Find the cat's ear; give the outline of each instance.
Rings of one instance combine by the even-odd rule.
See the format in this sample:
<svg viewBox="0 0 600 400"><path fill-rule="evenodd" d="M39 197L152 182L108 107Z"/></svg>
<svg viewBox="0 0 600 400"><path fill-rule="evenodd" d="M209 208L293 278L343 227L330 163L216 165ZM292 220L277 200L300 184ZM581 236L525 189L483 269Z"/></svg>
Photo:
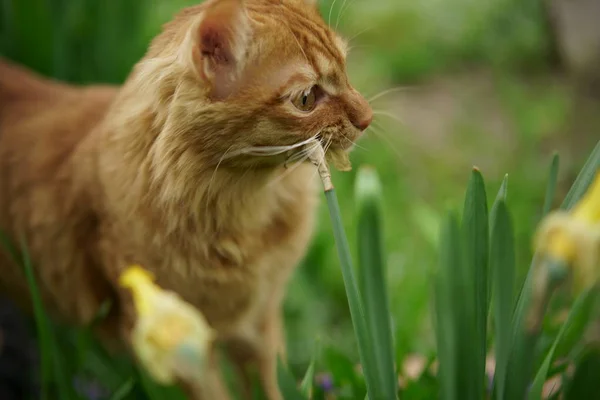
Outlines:
<svg viewBox="0 0 600 400"><path fill-rule="evenodd" d="M230 95L237 88L245 62L244 57L250 34L250 23L242 0L219 0L210 5L202 14L198 22L194 26L191 33L193 38L191 53L193 65L200 78L209 84L211 97L218 99L223 99Z"/></svg>

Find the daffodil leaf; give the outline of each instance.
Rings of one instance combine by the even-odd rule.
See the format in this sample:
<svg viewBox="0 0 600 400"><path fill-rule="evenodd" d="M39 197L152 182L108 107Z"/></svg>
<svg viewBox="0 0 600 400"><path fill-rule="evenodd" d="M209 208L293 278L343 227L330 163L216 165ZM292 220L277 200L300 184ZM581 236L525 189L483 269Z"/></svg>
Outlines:
<svg viewBox="0 0 600 400"><path fill-rule="evenodd" d="M287 400L307 400L307 398L301 394L301 393L298 389L294 378L284 365L280 358L278 358L277 369L277 374L279 386L282 393L283 398Z"/></svg>
<svg viewBox="0 0 600 400"><path fill-rule="evenodd" d="M376 386L377 390L373 390L371 397L375 399L393 399L397 397L397 378L395 372L393 355L394 351L387 288L385 266L385 254L383 246L383 221L381 207L382 188L375 170L369 167L363 167L358 171L355 194L357 204L358 224L358 252L359 258L358 281L364 306L366 322L372 344L374 374L377 379Z"/></svg>
<svg viewBox="0 0 600 400"><path fill-rule="evenodd" d="M571 400L592 399L597 397L598 391L598 371L600 371L600 348L596 345L586 349L578 361L572 378L565 389L564 400Z"/></svg>
<svg viewBox="0 0 600 400"><path fill-rule="evenodd" d="M167 386L159 384L152 379L144 369L140 367L138 370L138 374L139 380L144 390L144 393L152 400L161 400L165 399L174 400L186 400L186 397L178 386L171 385Z"/></svg>
<svg viewBox="0 0 600 400"><path fill-rule="evenodd" d="M461 280L460 284L463 289L461 294L456 294L461 303L461 323L459 337L459 343L461 368L459 370L459 392L467 399L480 399L484 392L486 347L488 304L488 283L489 233L488 220L487 197L483 178L478 168L473 168L465 196L462 224L462 239L463 259L457 272Z"/></svg>
<svg viewBox="0 0 600 400"><path fill-rule="evenodd" d="M460 237L457 219L454 213L449 213L441 229L439 264L435 279L435 289L434 293L435 307L434 322L439 362L440 396L442 400L455 400L459 399L457 390L458 386L457 377L459 373L459 349L457 345L460 320L461 305L457 301L459 297L463 295L460 291L461 277L455 272L459 270L461 264Z"/></svg>
<svg viewBox="0 0 600 400"><path fill-rule="evenodd" d="M550 168L543 209L543 216L549 213L552 207L553 202L555 195L557 183L559 167L559 156L556 152L553 156Z"/></svg>
<svg viewBox="0 0 600 400"><path fill-rule="evenodd" d="M600 166L600 140L593 150L566 196L561 206L561 208L569 210L581 199L592 182Z"/></svg>
<svg viewBox="0 0 600 400"><path fill-rule="evenodd" d="M371 337L365 317L364 307L355 276L349 245L343 226L336 193L335 189L325 190L325 195L333 228L334 237L340 261L343 280L347 298L355 336L357 340L359 354L365 378L368 393L372 393L375 399L377 393L383 393L384 388L379 387L379 378L376 373L377 369L373 351L373 341Z"/></svg>
<svg viewBox="0 0 600 400"><path fill-rule="evenodd" d="M133 389L135 385L135 381L132 377L131 379L129 379L112 394L109 400L122 400L127 399Z"/></svg>
<svg viewBox="0 0 600 400"><path fill-rule="evenodd" d="M515 260L514 235L511 217L505 203L501 200L494 209L491 218L492 222L491 233L490 260L490 271L493 276L494 310L495 344L495 355L496 361L494 382L496 399L504 399L506 372L510 352L511 338L511 331L510 327L514 301L515 273Z"/></svg>
<svg viewBox="0 0 600 400"><path fill-rule="evenodd" d="M303 378L300 385L300 390L303 395L309 398L312 391L315 371L316 364L316 360L319 352L319 345L317 341L311 359L311 361Z"/></svg>

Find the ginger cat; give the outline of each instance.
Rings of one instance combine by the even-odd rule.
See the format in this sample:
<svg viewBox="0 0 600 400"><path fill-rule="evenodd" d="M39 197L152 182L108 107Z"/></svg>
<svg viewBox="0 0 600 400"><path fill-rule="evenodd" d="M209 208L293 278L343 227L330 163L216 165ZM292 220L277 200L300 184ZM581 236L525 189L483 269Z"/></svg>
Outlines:
<svg viewBox="0 0 600 400"><path fill-rule="evenodd" d="M295 152L296 144L316 136L328 146L331 159L347 153L372 120L372 111L366 100L350 85L345 71L346 43L327 26L319 14L315 0L210 0L184 10L158 35L122 87L97 86L77 87L47 80L5 61L0 64L0 228L16 243L24 237L47 308L53 317L74 324L88 324L104 300L113 299L115 307L102 329L107 337L127 343L134 320L131 295L117 284L119 274L129 265L138 263L154 273L159 286L174 291L202 312L244 375L245 366L254 365L270 399L280 399L275 372L277 354L284 354L281 307L288 279L309 245L319 188L314 167ZM2 249L0 280L1 289L27 306L29 295L23 273ZM193 398L225 399L229 397L215 366ZM290 155L301 162L288 165Z"/></svg>

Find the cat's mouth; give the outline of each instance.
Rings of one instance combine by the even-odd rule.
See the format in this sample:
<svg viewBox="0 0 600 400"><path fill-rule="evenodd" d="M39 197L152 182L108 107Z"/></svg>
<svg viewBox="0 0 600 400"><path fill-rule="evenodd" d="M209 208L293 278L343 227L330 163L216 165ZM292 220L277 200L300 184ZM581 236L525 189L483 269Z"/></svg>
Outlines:
<svg viewBox="0 0 600 400"><path fill-rule="evenodd" d="M351 170L351 165L349 157L349 152L353 146L352 141L340 141L332 139L326 140L322 138L318 140L325 151L325 158L327 162L333 165L333 167L340 171L347 171Z"/></svg>

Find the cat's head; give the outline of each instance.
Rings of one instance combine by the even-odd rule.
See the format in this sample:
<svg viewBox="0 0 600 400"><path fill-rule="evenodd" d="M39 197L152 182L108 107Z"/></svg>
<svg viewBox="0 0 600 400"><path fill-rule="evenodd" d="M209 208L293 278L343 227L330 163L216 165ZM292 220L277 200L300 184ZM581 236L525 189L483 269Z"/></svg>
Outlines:
<svg viewBox="0 0 600 400"><path fill-rule="evenodd" d="M186 10L179 16L178 33L167 33L162 43L178 41L177 58L186 67L186 79L177 83L175 91L171 96L179 112L177 120L194 127L198 133L193 142L204 151L209 150L219 157L219 162L232 163L253 156L253 163L260 164L274 158L261 156L269 153L269 148L281 149L316 136L330 148L329 155L334 159L347 152L371 123L373 113L366 99L351 86L346 71L346 42L333 31L319 14L316 0L209 0L200 6ZM193 145L188 136L187 143ZM179 127L178 132L187 130Z"/></svg>

